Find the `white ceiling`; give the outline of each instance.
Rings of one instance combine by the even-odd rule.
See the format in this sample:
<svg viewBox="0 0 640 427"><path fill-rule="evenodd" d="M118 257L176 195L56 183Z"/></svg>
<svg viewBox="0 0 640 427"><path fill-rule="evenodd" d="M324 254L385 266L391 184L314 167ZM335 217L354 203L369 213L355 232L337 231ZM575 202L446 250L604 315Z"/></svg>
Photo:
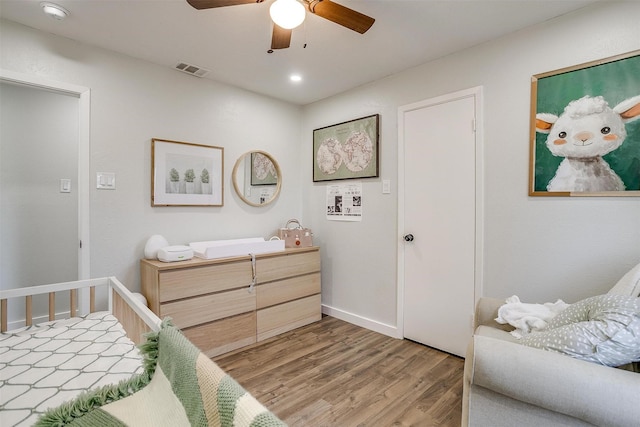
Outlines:
<svg viewBox="0 0 640 427"><path fill-rule="evenodd" d="M375 18L375 23L369 31L362 35L309 13L304 24L293 31L290 48L269 53L272 23L267 12L273 0L263 2L197 11L184 0L48 0L64 6L71 14L64 22L43 15L39 0L0 0L0 15L4 18L44 31L98 46L168 67L182 61L210 70L205 77L293 103L304 105L449 54L487 41L583 7L598 0L336 0L336 2ZM289 77L293 72L303 76L303 82L291 83Z"/></svg>

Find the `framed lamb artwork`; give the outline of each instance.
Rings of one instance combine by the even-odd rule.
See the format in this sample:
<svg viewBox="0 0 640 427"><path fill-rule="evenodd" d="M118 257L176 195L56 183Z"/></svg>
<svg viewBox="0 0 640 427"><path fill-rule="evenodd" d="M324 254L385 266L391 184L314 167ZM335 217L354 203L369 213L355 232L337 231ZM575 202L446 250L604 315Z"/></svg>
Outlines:
<svg viewBox="0 0 640 427"><path fill-rule="evenodd" d="M532 76L531 88L529 196L640 196L640 50L625 54Z"/></svg>

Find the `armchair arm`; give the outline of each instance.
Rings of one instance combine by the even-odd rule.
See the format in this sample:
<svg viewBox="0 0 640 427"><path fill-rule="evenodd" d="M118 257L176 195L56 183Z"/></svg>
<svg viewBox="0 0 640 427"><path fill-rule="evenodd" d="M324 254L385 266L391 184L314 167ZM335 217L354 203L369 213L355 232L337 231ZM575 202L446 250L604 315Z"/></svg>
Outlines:
<svg viewBox="0 0 640 427"><path fill-rule="evenodd" d="M519 344L477 335L473 337L473 348L470 349L473 365L470 372L465 372L470 385L483 387L514 399L574 417L596 425L621 426L635 425L640 417L640 406L637 401L640 391L640 381L637 373L599 365L575 359L565 355L528 347Z"/></svg>
<svg viewBox="0 0 640 427"><path fill-rule="evenodd" d="M474 326L474 331L479 326L488 326L507 331L511 331L515 329L510 324L500 324L495 321L495 319L498 315L498 308L506 302L502 299L483 297L478 300L475 311Z"/></svg>

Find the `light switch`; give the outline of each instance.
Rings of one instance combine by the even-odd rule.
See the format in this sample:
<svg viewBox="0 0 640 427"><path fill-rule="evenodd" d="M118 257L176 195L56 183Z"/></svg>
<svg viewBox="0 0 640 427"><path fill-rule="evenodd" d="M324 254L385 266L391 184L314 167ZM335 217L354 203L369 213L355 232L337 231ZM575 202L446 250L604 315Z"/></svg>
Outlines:
<svg viewBox="0 0 640 427"><path fill-rule="evenodd" d="M70 193L71 191L71 179L60 179L60 192L63 193Z"/></svg>
<svg viewBox="0 0 640 427"><path fill-rule="evenodd" d="M391 193L390 180L383 180L382 183L382 193L385 194L389 194Z"/></svg>
<svg viewBox="0 0 640 427"><path fill-rule="evenodd" d="M96 189L104 189L115 190L116 186L115 173L110 173L98 172L96 178L97 185Z"/></svg>

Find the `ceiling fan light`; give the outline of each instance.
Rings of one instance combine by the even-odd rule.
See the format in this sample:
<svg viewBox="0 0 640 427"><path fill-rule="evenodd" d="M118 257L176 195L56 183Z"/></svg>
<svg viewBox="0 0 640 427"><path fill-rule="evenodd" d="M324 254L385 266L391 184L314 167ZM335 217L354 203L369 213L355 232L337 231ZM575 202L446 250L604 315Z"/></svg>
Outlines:
<svg viewBox="0 0 640 427"><path fill-rule="evenodd" d="M276 0L270 7L270 15L274 23L284 29L292 29L300 25L304 21L306 13L305 7L297 0Z"/></svg>

